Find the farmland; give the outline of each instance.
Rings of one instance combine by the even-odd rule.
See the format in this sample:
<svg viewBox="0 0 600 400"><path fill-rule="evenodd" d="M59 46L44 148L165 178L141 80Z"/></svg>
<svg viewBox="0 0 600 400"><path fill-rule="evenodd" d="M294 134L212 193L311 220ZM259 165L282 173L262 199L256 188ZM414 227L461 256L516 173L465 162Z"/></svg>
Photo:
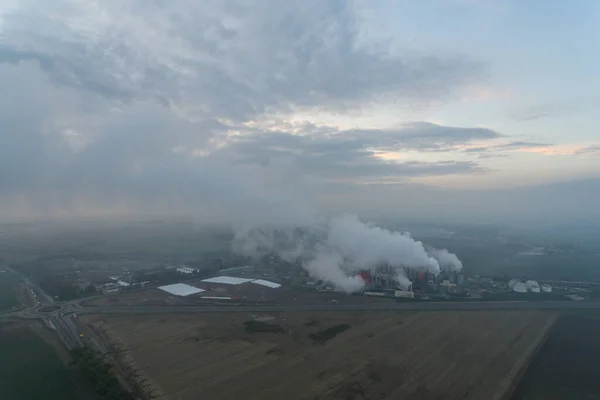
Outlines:
<svg viewBox="0 0 600 400"><path fill-rule="evenodd" d="M90 396L83 386L76 371L64 364L52 345L47 343L26 325L22 324L0 325L0 399L31 400L37 399L54 400L79 400L96 399Z"/></svg>
<svg viewBox="0 0 600 400"><path fill-rule="evenodd" d="M122 351L121 355L144 381L151 382L157 396L161 392L173 398L182 400L202 398L219 399L362 399L378 400L391 399L496 399L512 386L514 377L524 370L531 354L555 320L554 314L539 312L506 312L353 313L349 312L285 313L269 315L230 314L226 315L173 315L88 316L83 320Z"/></svg>

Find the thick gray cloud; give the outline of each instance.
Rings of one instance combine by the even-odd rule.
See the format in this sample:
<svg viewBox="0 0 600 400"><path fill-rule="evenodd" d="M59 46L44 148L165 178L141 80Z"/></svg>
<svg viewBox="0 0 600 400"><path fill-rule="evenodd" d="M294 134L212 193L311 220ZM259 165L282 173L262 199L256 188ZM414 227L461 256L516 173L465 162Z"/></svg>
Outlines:
<svg viewBox="0 0 600 400"><path fill-rule="evenodd" d="M430 55L392 54L376 43L360 43L360 27L351 2L340 0L326 1L288 1L264 0L256 2L175 0L171 2L134 0L121 2L60 0L44 6L34 2L8 15L3 25L0 46L0 60L14 63L23 60L36 60L57 82L119 98L155 98L163 102L193 109L194 114L217 115L232 119L248 119L268 109L299 106L348 109L384 96L411 102L437 100L463 84L473 82L481 73L483 66L463 57Z"/></svg>
<svg viewBox="0 0 600 400"><path fill-rule="evenodd" d="M23 0L0 17L0 195L4 216L136 212L163 213L204 210L206 216L226 212L240 219L251 208L258 215L273 214L275 209L307 216L293 204L299 197L306 204L331 181L402 179L415 176L483 172L475 162L443 161L390 162L376 157L375 151L440 151L475 140L497 138L500 134L484 128L454 128L419 122L388 130L346 130L314 126L293 135L287 131L268 132L248 127L263 116L297 110L333 110L349 113L373 102L394 100L399 104L419 105L442 100L481 77L485 66L460 55L391 53L384 44L365 41L351 1L223 1L61 0L45 2Z"/></svg>
<svg viewBox="0 0 600 400"><path fill-rule="evenodd" d="M361 178L382 179L429 175L439 175L480 172L485 170L473 162L445 161L441 162L391 161L376 156L380 152L399 152L411 150L428 151L448 151L454 146L467 143L473 140L495 138L501 136L494 131L478 128L455 128L420 122L408 124L396 129L380 130L356 130L346 131L329 129L325 132L309 133L315 127L309 127L300 134L291 134L283 132L272 132L250 133L235 138L227 149L234 152L241 162L248 162L266 165L273 163L324 178L338 179L342 178L355 180Z"/></svg>

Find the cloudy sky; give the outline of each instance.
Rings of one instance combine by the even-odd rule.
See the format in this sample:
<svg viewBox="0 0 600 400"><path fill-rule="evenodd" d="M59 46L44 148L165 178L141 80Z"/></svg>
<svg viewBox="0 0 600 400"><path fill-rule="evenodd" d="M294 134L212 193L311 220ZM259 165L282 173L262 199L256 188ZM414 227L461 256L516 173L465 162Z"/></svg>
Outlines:
<svg viewBox="0 0 600 400"><path fill-rule="evenodd" d="M595 112L600 106L600 3L594 0L416 0L297 0L51 0L3 0L0 9L0 217L8 218L137 213L202 213L209 215L278 214L293 202L329 209L403 211L421 215L489 213L502 209L507 213L528 201L522 212L556 213L575 209L598 215L594 191L584 192L600 178L600 123Z"/></svg>

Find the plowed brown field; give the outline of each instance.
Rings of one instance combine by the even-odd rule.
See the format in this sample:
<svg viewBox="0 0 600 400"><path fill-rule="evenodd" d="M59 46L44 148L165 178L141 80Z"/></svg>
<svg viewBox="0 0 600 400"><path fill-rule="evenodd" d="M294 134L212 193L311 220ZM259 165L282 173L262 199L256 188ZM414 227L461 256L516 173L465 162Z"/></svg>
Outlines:
<svg viewBox="0 0 600 400"><path fill-rule="evenodd" d="M112 340L142 377L147 378L168 398L180 400L231 400L235 399L254 400L338 399L343 400L461 399L486 400L501 399L525 365L555 319L552 313L523 311L489 312L375 312L300 312L265 315L234 314L212 315L174 315L88 316L83 321L94 326Z"/></svg>

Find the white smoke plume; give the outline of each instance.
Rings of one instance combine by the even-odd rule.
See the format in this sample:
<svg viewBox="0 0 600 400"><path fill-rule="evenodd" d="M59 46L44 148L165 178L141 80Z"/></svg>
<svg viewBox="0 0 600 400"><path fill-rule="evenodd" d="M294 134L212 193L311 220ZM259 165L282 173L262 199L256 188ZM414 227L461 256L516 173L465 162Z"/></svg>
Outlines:
<svg viewBox="0 0 600 400"><path fill-rule="evenodd" d="M365 283L357 274L360 270L374 270L378 265L386 264L396 269L397 278L403 288L408 288L411 282L404 273L404 268L413 269L422 269L438 275L442 268L440 261L452 268L462 264L455 255L444 250L427 251L422 242L414 240L408 233L395 232L362 222L354 215L336 216L317 225L303 227L282 225L238 230L234 240L234 250L241 254L256 257L271 253L276 254L286 261L299 262L311 277L322 280L343 291L354 292L361 290Z"/></svg>
<svg viewBox="0 0 600 400"><path fill-rule="evenodd" d="M449 252L445 249L441 249L429 248L428 252L431 256L437 260L440 266L441 270L449 272L460 271L463 267L462 263L455 254Z"/></svg>
<svg viewBox="0 0 600 400"><path fill-rule="evenodd" d="M401 289L404 290L409 290L410 286L412 283L408 277L406 275L405 270L401 268L402 269L397 269L396 274L396 278Z"/></svg>

